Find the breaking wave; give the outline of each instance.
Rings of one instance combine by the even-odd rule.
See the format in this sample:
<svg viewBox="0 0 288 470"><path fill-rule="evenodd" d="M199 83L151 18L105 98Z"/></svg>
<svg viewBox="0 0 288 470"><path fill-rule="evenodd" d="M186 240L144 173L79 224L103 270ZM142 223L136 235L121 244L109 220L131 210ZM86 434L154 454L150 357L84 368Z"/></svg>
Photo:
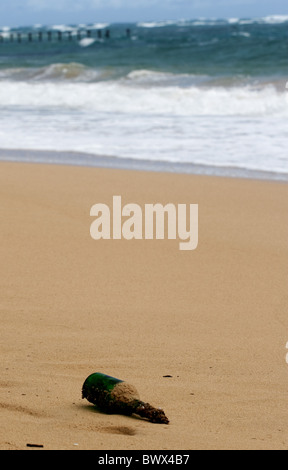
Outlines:
<svg viewBox="0 0 288 470"><path fill-rule="evenodd" d="M49 78L70 78L74 79L88 72L78 64L71 64L68 69L63 64L56 64L34 74L33 82L24 82L2 81L0 89L0 98L1 106L50 107L83 108L112 113L135 113L139 112L143 115L156 114L168 115L189 116L205 115L209 116L255 116L288 115L288 109L285 97L285 87L281 93L273 85L249 86L225 88L220 86L214 87L202 87L192 86L188 87L172 86L153 86L153 82L164 80L165 75L138 71L130 73L126 80L102 81L87 83L77 83L65 80L55 82L42 80ZM136 82L138 86L133 87L127 85L127 80ZM147 81L152 82L152 86L146 87ZM139 82L144 82L144 86L139 86ZM95 76L101 72L93 71Z"/></svg>

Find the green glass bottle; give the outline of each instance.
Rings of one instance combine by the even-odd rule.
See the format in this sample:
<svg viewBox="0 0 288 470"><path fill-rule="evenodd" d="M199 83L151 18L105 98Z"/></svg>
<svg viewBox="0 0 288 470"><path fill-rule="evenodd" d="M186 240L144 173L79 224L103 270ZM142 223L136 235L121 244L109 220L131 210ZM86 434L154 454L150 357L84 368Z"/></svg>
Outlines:
<svg viewBox="0 0 288 470"><path fill-rule="evenodd" d="M129 415L136 414L154 423L169 424L169 421L163 410L154 408L150 404L142 402L135 387L119 379L100 373L94 373L87 378L83 385L82 392L82 398L97 406L100 411L111 414L118 414Z"/></svg>

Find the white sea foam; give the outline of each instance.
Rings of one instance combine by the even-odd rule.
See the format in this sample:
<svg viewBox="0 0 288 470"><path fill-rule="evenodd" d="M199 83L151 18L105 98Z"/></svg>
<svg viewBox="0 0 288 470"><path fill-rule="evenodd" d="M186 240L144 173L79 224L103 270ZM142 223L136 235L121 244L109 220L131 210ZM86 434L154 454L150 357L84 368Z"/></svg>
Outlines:
<svg viewBox="0 0 288 470"><path fill-rule="evenodd" d="M92 25L92 29L104 29L110 26L110 24L108 23L96 23Z"/></svg>
<svg viewBox="0 0 288 470"><path fill-rule="evenodd" d="M0 32L2 38L9 38L10 36L9 30L4 30L6 31L1 32L3 31Z"/></svg>
<svg viewBox="0 0 288 470"><path fill-rule="evenodd" d="M192 86L187 88L183 88L175 86L161 87L136 87L126 86L125 81L115 81L91 83L59 82L42 81L43 75L38 74L39 82L18 82L2 81L0 89L0 106L28 106L48 107L85 108L97 111L120 112L151 114L183 115L187 116L204 115L241 116L288 115L283 86L283 93L278 92L274 87L269 85L257 88L250 86L229 88L215 87L209 88ZM43 70L44 77L52 78L60 74L72 77L79 75L84 67L79 64L70 64L70 68L65 68L65 64L55 64ZM129 78L137 82L145 77L145 71L130 73ZM158 80L161 74L151 73L151 77Z"/></svg>
<svg viewBox="0 0 288 470"><path fill-rule="evenodd" d="M144 160L201 164L213 166L226 166L284 173L288 174L286 124L285 120L279 118L257 119L247 119L242 117L196 116L169 116L102 112L98 111L96 115L89 112L80 115L72 109L64 111L60 106L58 111L54 110L44 112L40 110L28 113L15 113L10 115L6 109L5 117L0 113L0 139L2 148L11 149L15 148L81 152Z"/></svg>
<svg viewBox="0 0 288 470"><path fill-rule="evenodd" d="M177 21L169 20L166 21L152 22L141 22L137 24L138 27L147 28L156 28L163 27L179 23Z"/></svg>
<svg viewBox="0 0 288 470"><path fill-rule="evenodd" d="M88 47L92 45L96 42L96 39L94 38L84 38L79 41L79 45L82 47Z"/></svg>
<svg viewBox="0 0 288 470"><path fill-rule="evenodd" d="M65 32L72 32L77 31L77 27L73 27L68 25L63 24L61 25L54 25L50 28L53 30L59 31L64 33Z"/></svg>
<svg viewBox="0 0 288 470"><path fill-rule="evenodd" d="M264 24L262 23L273 24L279 24L283 23L288 22L288 15L270 15L270 16L255 18L231 18L227 21L231 24L236 24L238 23L243 25L246 24L250 24L259 23Z"/></svg>
<svg viewBox="0 0 288 470"><path fill-rule="evenodd" d="M228 21L232 23L238 23L243 25L248 24L253 24L257 23L264 24L262 23L273 24L280 24L288 22L288 15L272 15L264 17L247 19L237 19L230 21L232 20Z"/></svg>
<svg viewBox="0 0 288 470"><path fill-rule="evenodd" d="M0 28L0 31L3 32L8 32L12 29L11 28L7 26L4 26Z"/></svg>
<svg viewBox="0 0 288 470"><path fill-rule="evenodd" d="M19 81L2 80L0 90L0 140L2 148L11 149L16 148L84 152L140 159L179 162L190 162L215 166L230 166L288 173L287 144L287 129L288 107L285 97L285 84L281 93L272 85L233 87L200 87L158 86L141 84L141 80L166 80L164 76L146 71L133 71L127 80L91 83L76 82L69 80L51 81L51 74L65 74L65 63L50 68L50 80ZM75 73L83 73L78 64L74 64Z"/></svg>
<svg viewBox="0 0 288 470"><path fill-rule="evenodd" d="M172 85L176 85L184 79L189 79L190 81L193 79L193 75L187 74L176 74L165 72L159 72L143 69L135 70L129 73L125 78L125 80L138 85L159 85L163 86Z"/></svg>
<svg viewBox="0 0 288 470"><path fill-rule="evenodd" d="M199 18L192 20L170 21L138 23L136 26L146 28L152 28L161 27L169 25L188 26L203 26L208 25L210 26L222 24L226 24L237 25L237 24L244 25L248 25L257 23L264 24L262 23L273 24L280 24L288 22L288 15L271 15L266 17L244 18L237 18L237 17L225 19L209 18Z"/></svg>
<svg viewBox="0 0 288 470"><path fill-rule="evenodd" d="M288 22L288 15L273 15L265 17L264 16L263 20L265 23L272 24L279 24Z"/></svg>

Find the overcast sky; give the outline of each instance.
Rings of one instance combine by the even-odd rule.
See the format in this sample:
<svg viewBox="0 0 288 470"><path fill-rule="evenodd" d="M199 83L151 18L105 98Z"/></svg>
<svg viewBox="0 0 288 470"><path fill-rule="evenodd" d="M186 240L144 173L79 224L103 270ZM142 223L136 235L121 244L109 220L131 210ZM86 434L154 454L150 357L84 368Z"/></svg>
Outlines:
<svg viewBox="0 0 288 470"><path fill-rule="evenodd" d="M46 25L57 24L107 22L126 22L177 19L190 19L202 17L210 18L253 17L259 17L271 15L288 15L288 0L282 0L0 0L0 26L16 26L40 24Z"/></svg>

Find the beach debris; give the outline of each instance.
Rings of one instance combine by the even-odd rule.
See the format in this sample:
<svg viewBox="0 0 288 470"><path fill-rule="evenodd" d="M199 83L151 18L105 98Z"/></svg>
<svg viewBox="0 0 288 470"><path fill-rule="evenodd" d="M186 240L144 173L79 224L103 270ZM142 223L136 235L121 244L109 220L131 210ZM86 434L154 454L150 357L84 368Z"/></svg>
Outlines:
<svg viewBox="0 0 288 470"><path fill-rule="evenodd" d="M171 375L164 375L163 378L173 378L173 376Z"/></svg>
<svg viewBox="0 0 288 470"><path fill-rule="evenodd" d="M44 445L40 444L31 444L27 443L26 446L26 447L33 448L44 448Z"/></svg>
<svg viewBox="0 0 288 470"><path fill-rule="evenodd" d="M82 393L82 398L87 400L96 406L99 410L108 414L121 414L129 416L136 414L143 418L144 418L153 423L166 424L170 423L163 410L159 408L155 408L148 403L141 401L136 388L126 382L110 376L100 373L94 373L89 376L83 384Z"/></svg>

